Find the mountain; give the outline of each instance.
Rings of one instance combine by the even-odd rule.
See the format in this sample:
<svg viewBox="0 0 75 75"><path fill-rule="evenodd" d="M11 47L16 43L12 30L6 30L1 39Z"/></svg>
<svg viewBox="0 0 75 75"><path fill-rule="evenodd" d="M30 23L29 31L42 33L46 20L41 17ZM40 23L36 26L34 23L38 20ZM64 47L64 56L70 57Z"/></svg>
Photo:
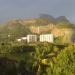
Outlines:
<svg viewBox="0 0 75 75"><path fill-rule="evenodd" d="M55 23L55 18L53 16L46 14L41 14L40 13L39 18L45 20L43 21L48 21L48 23Z"/></svg>
<svg viewBox="0 0 75 75"><path fill-rule="evenodd" d="M47 14L41 14L40 13L39 18L45 18L53 20L54 20L56 19L52 16Z"/></svg>
<svg viewBox="0 0 75 75"><path fill-rule="evenodd" d="M61 23L65 22L63 23L70 23L70 21L64 16L62 16L55 18L53 16L46 14L40 14L40 17L38 18L45 19L46 19L53 23L56 23L57 24L61 22Z"/></svg>
<svg viewBox="0 0 75 75"><path fill-rule="evenodd" d="M62 22L66 23L70 23L68 19L64 16L59 16L61 17L56 18L56 23L61 23L59 22L64 23Z"/></svg>
<svg viewBox="0 0 75 75"><path fill-rule="evenodd" d="M40 33L39 31L40 34L45 33L52 33L56 36L61 36L61 32L63 35L64 33L68 33L69 31L70 35L71 35L72 32L68 30L71 29L69 30L74 29L75 29L75 25L70 23L68 19L64 16L61 16L57 18L55 18L49 15L45 14L41 14L40 17L39 17L35 19L24 19L12 20L8 22L3 25L0 25L0 41L5 39L5 40L9 38L8 37L9 35L12 36L8 39L13 39L12 40L14 39L15 41L15 39L23 36L23 37L27 35L28 34L33 34L31 33L36 34L38 34L38 26L40 29ZM66 34L67 37L69 34L68 35ZM74 33L73 37L75 35ZM66 32L67 30L68 32Z"/></svg>

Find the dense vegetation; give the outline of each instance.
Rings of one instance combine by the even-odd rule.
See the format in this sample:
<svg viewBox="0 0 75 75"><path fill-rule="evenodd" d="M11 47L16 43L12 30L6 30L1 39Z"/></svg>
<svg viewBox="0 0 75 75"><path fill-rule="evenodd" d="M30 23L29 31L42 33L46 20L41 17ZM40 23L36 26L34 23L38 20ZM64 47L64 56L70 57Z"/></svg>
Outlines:
<svg viewBox="0 0 75 75"><path fill-rule="evenodd" d="M30 44L26 44L23 42L19 43L17 42L13 43L9 42L3 43L4 42L0 43L0 75L11 75L9 74L14 75L75 75L75 46L74 44L70 44L58 45L50 43L45 42L43 43Z"/></svg>
<svg viewBox="0 0 75 75"><path fill-rule="evenodd" d="M74 24L71 24L64 16L57 18L56 19L49 15L44 14L42 15L38 18L38 20L37 18L35 23L29 23L21 24L24 22L19 22L19 20L11 21L7 23L4 25L0 25L0 75L75 75L75 44L73 43L63 43L62 45L62 38L61 36L59 37L54 38L54 43L43 42L43 43L38 42L36 43L26 43L25 41L17 42L16 39L22 37L26 36L28 34L32 33L30 29L30 26L34 26L39 27L37 26L42 26L42 27L47 25L51 23L52 23L57 26L54 28L59 27L60 29L63 28L71 28L75 29L75 28ZM75 32L72 39L75 40ZM49 31L45 32L48 33L48 32ZM65 36L67 36L66 34Z"/></svg>
<svg viewBox="0 0 75 75"><path fill-rule="evenodd" d="M19 23L15 22L17 23L10 23L3 25L0 26L0 41L6 40L11 39L9 40L14 40L23 36L25 36L30 33L31 33L29 29L27 28L29 27L24 26Z"/></svg>

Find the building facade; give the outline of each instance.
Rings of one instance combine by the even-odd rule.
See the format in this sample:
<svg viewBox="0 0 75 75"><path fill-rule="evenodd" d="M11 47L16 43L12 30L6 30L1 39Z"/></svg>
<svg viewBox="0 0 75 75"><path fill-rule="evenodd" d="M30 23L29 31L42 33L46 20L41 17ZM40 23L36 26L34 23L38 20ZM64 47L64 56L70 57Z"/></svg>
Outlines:
<svg viewBox="0 0 75 75"><path fill-rule="evenodd" d="M54 40L53 35L54 34L44 34L37 36L39 35L35 35L32 34L28 35L25 37L21 37L21 39L17 39L17 41L22 41L23 40L28 42L26 43L34 42L38 42L36 41L43 42L48 42L53 43Z"/></svg>
<svg viewBox="0 0 75 75"><path fill-rule="evenodd" d="M53 34L44 34L40 35L39 39L41 43L42 42L48 42L53 43Z"/></svg>
<svg viewBox="0 0 75 75"><path fill-rule="evenodd" d="M37 35L27 35L27 40L28 44L30 42L37 42Z"/></svg>

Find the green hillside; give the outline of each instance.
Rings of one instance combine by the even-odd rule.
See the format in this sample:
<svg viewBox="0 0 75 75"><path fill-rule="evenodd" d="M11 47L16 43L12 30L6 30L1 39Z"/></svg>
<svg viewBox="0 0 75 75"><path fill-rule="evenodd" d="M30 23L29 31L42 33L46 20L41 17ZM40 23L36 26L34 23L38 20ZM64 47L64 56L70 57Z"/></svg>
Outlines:
<svg viewBox="0 0 75 75"><path fill-rule="evenodd" d="M3 25L0 25L0 41L10 39L11 40L15 40L17 38L21 38L19 37L26 36L28 34L33 33L37 33L38 32L37 29L39 25L41 32L39 33L43 32L41 33L51 33L53 31L57 32L57 30L61 30L60 31L62 34L62 29L66 28L68 31L67 27L68 28L72 30L72 28L74 32L75 31L74 28L75 30L75 25L70 23L68 19L64 16L61 16L57 18L55 18L49 15L45 14L41 14L38 18L34 19L30 19L26 20L22 19L24 20L21 19L17 20L12 20L8 22ZM71 37L75 37L75 35L74 35ZM59 35L58 32L57 34Z"/></svg>
<svg viewBox="0 0 75 75"><path fill-rule="evenodd" d="M0 26L0 38L1 40L4 39L2 40L6 39L4 40L8 39L12 39L13 41L14 38L18 38L24 36L25 36L30 33L31 33L28 27L24 26L17 22L16 23L12 23L6 24L2 26ZM7 36L11 35L10 36L10 37Z"/></svg>

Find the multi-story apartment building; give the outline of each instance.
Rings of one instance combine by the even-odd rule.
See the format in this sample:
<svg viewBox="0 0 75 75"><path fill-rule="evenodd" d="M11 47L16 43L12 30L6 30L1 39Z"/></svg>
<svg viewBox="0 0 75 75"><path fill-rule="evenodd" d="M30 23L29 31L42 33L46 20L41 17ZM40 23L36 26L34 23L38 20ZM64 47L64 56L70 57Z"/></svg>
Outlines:
<svg viewBox="0 0 75 75"><path fill-rule="evenodd" d="M41 43L42 42L49 42L53 43L53 34L44 34L40 35L39 39Z"/></svg>
<svg viewBox="0 0 75 75"><path fill-rule="evenodd" d="M24 40L28 41L27 42L27 43L34 42L38 42L36 41L43 42L48 42L53 43L53 38L54 40L53 35L54 34L42 34L38 36L39 35L29 34L31 35L27 35L26 37L21 37L21 39L19 40L18 38L18 41Z"/></svg>
<svg viewBox="0 0 75 75"><path fill-rule="evenodd" d="M37 42L37 35L27 35L27 40L28 44L30 42Z"/></svg>

